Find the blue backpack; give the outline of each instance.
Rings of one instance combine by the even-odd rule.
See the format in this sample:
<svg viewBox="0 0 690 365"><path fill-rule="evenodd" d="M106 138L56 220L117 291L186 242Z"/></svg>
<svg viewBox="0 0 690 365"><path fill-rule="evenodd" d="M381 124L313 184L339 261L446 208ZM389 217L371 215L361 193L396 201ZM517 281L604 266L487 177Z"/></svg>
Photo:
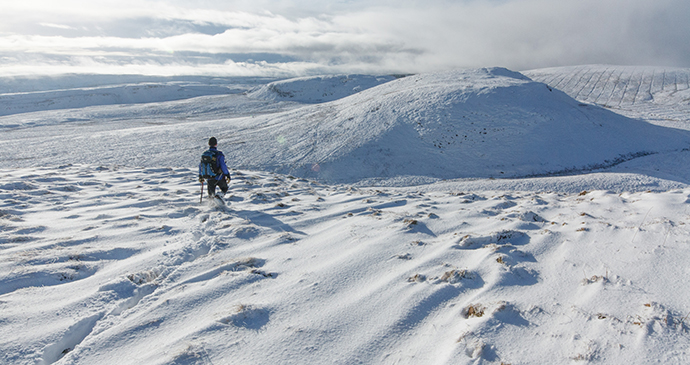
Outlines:
<svg viewBox="0 0 690 365"><path fill-rule="evenodd" d="M201 157L200 168L200 173L202 177L206 179L213 178L215 179L218 174L220 173L220 169L218 165L218 157L219 151L215 151L209 149L203 153Z"/></svg>

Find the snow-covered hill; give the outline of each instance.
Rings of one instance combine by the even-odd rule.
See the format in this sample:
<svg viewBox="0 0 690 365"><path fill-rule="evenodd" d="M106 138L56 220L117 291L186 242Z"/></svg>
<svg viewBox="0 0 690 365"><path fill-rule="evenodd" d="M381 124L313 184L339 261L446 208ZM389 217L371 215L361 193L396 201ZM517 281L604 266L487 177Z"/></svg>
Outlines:
<svg viewBox="0 0 690 365"><path fill-rule="evenodd" d="M333 182L352 182L370 178L389 178L403 176L441 178L509 177L554 174L606 167L643 155L682 149L690 146L687 133L621 117L604 109L579 103L561 92L530 80L520 74L503 69L481 69L412 76L390 82L337 101L265 117L260 129L239 128L233 137L244 142L241 146L228 148L227 152L241 167L281 172Z"/></svg>
<svg viewBox="0 0 690 365"><path fill-rule="evenodd" d="M53 91L5 94L0 95L0 115L5 115L55 109L65 109L78 108L95 105L146 103L190 98L203 95L224 94L230 93L227 87L204 86L165 84L135 84L127 85L70 90L69 94L62 91Z"/></svg>
<svg viewBox="0 0 690 365"><path fill-rule="evenodd" d="M247 93L252 98L269 100L308 103L317 103L339 99L394 79L393 76L348 75L311 77L277 81L271 79L252 77L223 78L201 77L162 77L98 75L87 76L66 75L49 77L8 77L0 78L0 116L49 110L75 109L93 106L137 104L182 100L203 96Z"/></svg>
<svg viewBox="0 0 690 365"><path fill-rule="evenodd" d="M35 85L34 90L14 91L19 105L31 105L32 91L67 99L71 109L39 110L0 117L0 364L9 364L405 364L641 364L690 362L690 302L685 293L690 194L689 126L682 117L681 76L667 82L655 96L677 88L663 103L651 100L601 107L564 86L566 93L546 84L569 77L571 68L527 71L532 79L505 69L462 70L390 80L353 94L353 84L333 77L287 80L245 94L205 95L187 99L111 105L73 104L84 88L100 88L96 80L69 78L71 85ZM233 171L227 208L199 201L202 191L194 168L209 136L217 136ZM339 99L320 99L326 90Z"/></svg>

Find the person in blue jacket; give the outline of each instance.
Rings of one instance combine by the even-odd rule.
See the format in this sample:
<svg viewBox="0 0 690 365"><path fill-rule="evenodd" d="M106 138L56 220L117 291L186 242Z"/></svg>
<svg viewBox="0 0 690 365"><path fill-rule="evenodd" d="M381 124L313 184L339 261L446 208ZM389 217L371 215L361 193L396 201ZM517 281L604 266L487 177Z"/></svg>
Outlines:
<svg viewBox="0 0 690 365"><path fill-rule="evenodd" d="M202 182L205 178L207 182L208 193L210 197L216 196L220 198L224 197L228 190L228 184L230 181L229 171L226 165L224 156L222 152L217 150L217 140L215 137L211 137L208 142L209 148L202 156L202 161L199 166L199 181ZM206 170L204 156L210 157L211 163L211 168L212 172ZM221 192L216 195L216 187L220 188Z"/></svg>

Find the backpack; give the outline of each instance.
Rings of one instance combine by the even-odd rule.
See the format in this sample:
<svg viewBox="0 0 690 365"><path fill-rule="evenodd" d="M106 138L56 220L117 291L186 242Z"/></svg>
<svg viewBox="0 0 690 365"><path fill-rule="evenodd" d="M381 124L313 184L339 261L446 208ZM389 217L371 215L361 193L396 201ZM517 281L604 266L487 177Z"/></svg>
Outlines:
<svg viewBox="0 0 690 365"><path fill-rule="evenodd" d="M215 179L218 174L220 173L218 163L218 159L217 157L220 152L209 149L203 153L201 157L200 168L200 173L203 178L207 179L211 178Z"/></svg>

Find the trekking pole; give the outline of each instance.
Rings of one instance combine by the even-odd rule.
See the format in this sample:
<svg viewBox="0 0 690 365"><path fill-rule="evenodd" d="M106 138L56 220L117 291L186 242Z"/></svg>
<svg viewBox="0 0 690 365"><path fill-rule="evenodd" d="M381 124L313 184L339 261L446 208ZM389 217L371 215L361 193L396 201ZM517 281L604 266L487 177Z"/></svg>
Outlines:
<svg viewBox="0 0 690 365"><path fill-rule="evenodd" d="M202 204L203 196L204 185L204 181L202 179L201 182L201 187L200 200L200 204Z"/></svg>

